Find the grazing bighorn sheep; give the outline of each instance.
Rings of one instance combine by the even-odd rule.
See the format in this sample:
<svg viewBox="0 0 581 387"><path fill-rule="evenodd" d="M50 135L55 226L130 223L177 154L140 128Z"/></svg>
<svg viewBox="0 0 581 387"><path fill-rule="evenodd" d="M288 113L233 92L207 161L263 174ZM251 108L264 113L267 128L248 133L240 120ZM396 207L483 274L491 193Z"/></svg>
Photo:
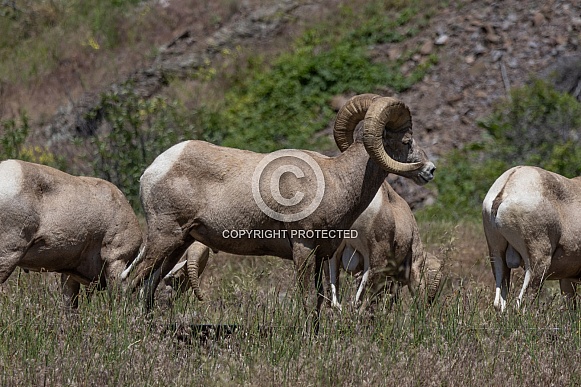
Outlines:
<svg viewBox="0 0 581 387"><path fill-rule="evenodd" d="M180 260L163 279L168 284L178 292L178 295L184 292L189 288L192 287L194 294L200 302L204 300L199 284L199 278L202 274L206 266L209 256L210 248L197 241L190 245Z"/></svg>
<svg viewBox="0 0 581 387"><path fill-rule="evenodd" d="M516 306L521 305L527 289L533 288L535 296L546 279L560 279L561 290L567 297L573 297L575 292L573 283L581 278L581 218L578 213L581 206L581 181L579 177L570 179L537 167L519 166L505 171L494 183L484 199L482 212L484 229L496 286L494 306L501 311L505 311L510 282L511 269L523 266L525 270L525 275Z"/></svg>
<svg viewBox="0 0 581 387"><path fill-rule="evenodd" d="M147 233L142 258L136 266L131 288L136 289L148 276L153 282L146 286L145 298L148 308L152 306L154 292L160 280L174 266L190 244L196 240L213 249L240 255L271 255L294 261L299 289L306 310L307 306L306 292L314 265L317 302L315 313L316 322L323 302L321 275L322 261L332 255L342 240L337 232L333 238L322 236L308 237L305 231L321 230L326 231L346 230L368 205L389 173L394 173L411 178L418 184L424 184L433 179L434 164L428 160L424 151L413 142L411 115L407 106L398 100L371 94L364 94L352 98L339 110L334 128L335 140L345 151L337 157L330 158L311 151L286 150L286 165L279 166L270 177L270 189L256 181L255 171L265 167L264 161L278 159L277 152L265 155L243 150L221 147L201 141L187 141L177 144L158 156L141 177L141 199L147 221ZM279 238L268 237L235 239L225 237L224 232L229 230L253 230L288 234ZM321 201L310 213L299 219L289 216L289 210L296 214L296 207L288 203L300 198L300 204ZM270 211L262 211L254 194L261 196ZM310 160L308 173L303 173L305 160ZM357 124L364 119L363 130L355 131ZM155 278L151 276L159 266L162 274ZM279 187L271 188L275 179Z"/></svg>
<svg viewBox="0 0 581 387"><path fill-rule="evenodd" d="M353 239L344 239L325 269L331 293L331 305L341 310L337 295L339 284L339 270L342 268L349 273L354 274L361 273L361 280L353 303L358 306L366 288L371 288L373 296L381 292L386 284L391 283L390 293L396 297L399 286L407 286L412 294L423 293L429 302L433 301L439 289L442 265L439 259L424 250L415 218L407 202L396 193L386 180L368 207L351 226L351 230L356 230L358 237Z"/></svg>
<svg viewBox="0 0 581 387"><path fill-rule="evenodd" d="M349 229L357 231L357 238L346 238L324 267L331 293L330 297L331 305L341 310L337 295L339 283L339 271L341 267L351 274L362 273L361 281L354 302L356 306L361 299L366 288L371 288L376 295L387 282L383 280L388 277L392 280L390 291L396 297L397 285L407 286L413 294L418 293L425 294L429 302L433 301L439 289L441 277L441 262L434 256L425 252L414 216L407 202L396 193L386 180L368 207L357 219ZM188 249L178 264L163 278L174 286L179 286L178 293L182 292L191 286L197 298L203 300L198 281L208 261L209 247L195 241Z"/></svg>
<svg viewBox="0 0 581 387"><path fill-rule="evenodd" d="M97 178L73 176L48 166L15 160L7 160L0 163L0 271L0 283L5 282L17 266L26 270L60 272L64 300L67 307L77 308L80 284L87 285L94 283L100 288L105 287L109 281L118 279L125 266L135 258L142 242L142 232L136 216L127 200L118 188L106 181Z"/></svg>

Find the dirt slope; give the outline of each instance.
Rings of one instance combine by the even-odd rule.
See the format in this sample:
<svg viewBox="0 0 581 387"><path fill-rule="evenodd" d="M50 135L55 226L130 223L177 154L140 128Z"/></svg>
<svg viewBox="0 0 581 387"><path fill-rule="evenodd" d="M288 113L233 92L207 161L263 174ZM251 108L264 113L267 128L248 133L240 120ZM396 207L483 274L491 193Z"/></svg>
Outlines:
<svg viewBox="0 0 581 387"><path fill-rule="evenodd" d="M434 52L440 61L421 82L399 96L412 107L417 138L436 156L479 136L480 131L476 124L477 119L488 114L493 103L505 95L509 88L521 85L532 75L537 74L559 59L578 52L581 38L581 4L575 1L522 1L511 0L502 2L488 1L456 1L433 17L429 25L414 38L403 43L374 47L373 53L377 60L395 59L407 48L421 47L421 53L415 57L415 61L404 65L403 71L409 69ZM137 60L137 68L131 68L131 62L119 66L125 69L109 79L101 77L99 85L88 86L89 91L75 94L53 89L50 83L40 83L35 93L28 94L39 110L44 110L38 96L52 96L44 99L49 106L59 105L44 127L44 135L91 132L91 123L81 122L83 113L94 104L100 91L114 89L119 83L129 79L136 81L139 92L145 96L155 94L163 87L168 77L182 74L210 59L222 48L242 44L249 49L268 50L289 41L305 22L321 19L337 8L341 2L327 0L303 1L248 1L229 12L206 3L183 0L168 0L154 3L166 22L152 45L162 40L159 55L149 62ZM66 90L79 90L78 78L55 77L68 85ZM208 21L213 14L220 15L222 22L213 24ZM91 71L91 65L86 63L87 71ZM49 90L41 92L43 85Z"/></svg>
<svg viewBox="0 0 581 387"><path fill-rule="evenodd" d="M446 9L433 19L430 27L425 30L415 39L425 52L437 52L440 62L424 80L400 96L412 106L416 127L427 132L419 134L434 153L440 154L454 147L458 147L480 135L480 131L476 124L477 120L488 115L493 104L506 96L509 88L523 85L532 76L537 76L548 67L554 65L563 58L573 55L578 51L581 38L581 3L574 1L502 1L476 1Z"/></svg>
<svg viewBox="0 0 581 387"><path fill-rule="evenodd" d="M416 137L435 159L450 150L480 137L482 131L475 122L490 113L493 104L505 96L511 87L520 86L530 78L578 51L581 38L581 3L574 1L461 1L453 1L447 8L441 8L426 27L412 39L401 43L371 47L373 56L378 61L395 59L409 48L420 48L420 53L402 67L402 71L408 71L432 54L436 54L440 61L422 81L398 96L412 108ZM99 122L87 122L84 114L95 106L100 92L117 89L125 80L133 80L138 93L147 97L163 91L169 77L183 77L207 61L215 60L221 49L240 45L249 51L277 52L296 36L304 25L325 19L341 5L342 1L324 0L305 1L295 0L277 1L259 0L245 1L229 8L218 2L203 2L188 0L148 1L161 22L153 25L159 30L144 32L151 45L159 48L158 56L149 59L121 53L110 59L119 70L113 74L103 74L100 69L103 59L76 57L72 64L66 61L52 76L38 82L33 89L15 92L9 102L13 110L24 106L37 124L37 137L43 141L58 138L67 141L73 136L91 134L98 126ZM419 189L400 178L393 182L400 194L414 206L433 199L427 189ZM394 95L388 88L377 91L387 95ZM74 76L80 71L95 75Z"/></svg>

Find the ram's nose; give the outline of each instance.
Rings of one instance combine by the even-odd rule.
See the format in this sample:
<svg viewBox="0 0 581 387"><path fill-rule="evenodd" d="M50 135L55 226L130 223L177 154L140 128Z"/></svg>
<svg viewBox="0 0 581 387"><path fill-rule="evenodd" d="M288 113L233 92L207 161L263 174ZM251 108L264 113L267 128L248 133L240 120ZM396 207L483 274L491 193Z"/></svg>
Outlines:
<svg viewBox="0 0 581 387"><path fill-rule="evenodd" d="M418 184L422 185L427 183L434 179L434 174L436 169L435 165L431 162L428 162L422 169L419 173L418 175L419 179L417 180Z"/></svg>

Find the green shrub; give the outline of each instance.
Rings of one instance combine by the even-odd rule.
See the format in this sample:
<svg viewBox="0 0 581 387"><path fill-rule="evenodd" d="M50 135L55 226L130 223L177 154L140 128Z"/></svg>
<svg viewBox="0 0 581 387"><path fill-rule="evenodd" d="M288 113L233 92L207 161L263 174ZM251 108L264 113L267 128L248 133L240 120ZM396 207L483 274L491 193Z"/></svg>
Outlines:
<svg viewBox="0 0 581 387"><path fill-rule="evenodd" d="M566 150L574 150L575 144L580 145L581 141L579 129L581 129L581 106L577 100L568 94L556 91L551 85L541 80L534 80L530 85L512 90L510 103L500 102L491 116L481 122L481 126L488 130L494 141L494 146L488 148L493 153L494 157L498 157L512 165L523 164L531 164L546 168L550 165L554 167L559 167L559 162L555 163L556 159L564 156L573 157ZM578 168L571 170L569 167L570 176L581 174L581 164L577 162ZM563 175L565 171L559 169L554 171Z"/></svg>
<svg viewBox="0 0 581 387"><path fill-rule="evenodd" d="M49 151L44 146L34 145L27 145L26 142L30 129L28 117L25 112L21 112L19 119L11 119L0 121L0 161L7 159L17 159L47 165L58 168L62 168L65 164L63 158L55 155Z"/></svg>
<svg viewBox="0 0 581 387"><path fill-rule="evenodd" d="M508 164L501 160L485 157L482 147L477 144L473 144L461 150L455 150L447 154L438 164L437 178L432 182L438 192L437 201L431 206L418 213L419 219L433 219L457 221L463 219L477 219L480 215L482 202L489 188L497 177L508 168Z"/></svg>
<svg viewBox="0 0 581 387"><path fill-rule="evenodd" d="M22 152L26 139L30 130L27 114L21 112L19 122L15 119L11 119L0 121L0 126L1 130L0 135L0 159L24 159Z"/></svg>
<svg viewBox="0 0 581 387"><path fill-rule="evenodd" d="M362 22L346 23L343 30L337 26L321 25L308 30L295 41L291 50L279 56L266 69L263 62L255 57L249 60L248 69L242 74L235 74L232 79L233 87L228 90L220 106L201 106L197 112L197 126L203 129L205 139L223 145L266 152L282 148L320 148L327 145L315 134L326 127L334 114L328 102L335 94L369 92L386 86L398 92L406 89L423 77L425 73L437 60L435 56L416 68L407 76L401 75L400 66L412 56L413 52L406 53L396 62L385 63L372 60L369 54L369 45L400 41L403 35L393 32L417 15L416 8L405 7L398 15L391 12L377 13L372 17L364 18ZM356 16L346 6L343 10L347 20L352 22ZM337 33L328 33L331 28Z"/></svg>
<svg viewBox="0 0 581 387"><path fill-rule="evenodd" d="M434 182L438 192L438 199L435 205L418 214L421 217L442 217L448 219L473 218L479 217L482 201L493 182L507 169L516 165L534 165L570 177L581 175L581 105L570 95L558 92L550 85L540 80L535 80L530 84L512 91L510 100L499 102L490 116L480 123L487 131L489 137L481 142L469 145L463 149L450 152L438 165L438 174Z"/></svg>
<svg viewBox="0 0 581 387"><path fill-rule="evenodd" d="M90 114L94 115L104 111L104 128L91 140L94 146L93 153L86 155L94 171L94 175L114 183L126 196L136 210L140 211L139 196L139 178L147 166L161 153L171 146L185 138L189 128L185 114L181 113L178 103L171 103L160 97L155 97L148 100L138 97L132 90L120 93L104 93L98 108Z"/></svg>

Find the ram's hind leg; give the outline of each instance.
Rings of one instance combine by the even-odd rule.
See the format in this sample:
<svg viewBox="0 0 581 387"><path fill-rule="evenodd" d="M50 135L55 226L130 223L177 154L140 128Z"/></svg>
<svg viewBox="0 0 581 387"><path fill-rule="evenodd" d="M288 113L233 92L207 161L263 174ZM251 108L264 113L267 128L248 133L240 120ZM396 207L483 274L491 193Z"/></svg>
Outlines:
<svg viewBox="0 0 581 387"><path fill-rule="evenodd" d="M509 246L507 240L495 229L488 227L486 222L484 222L484 229L489 252L489 257L492 271L495 281L495 295L493 304L496 310L502 312L506 309L508 292L510 287L510 279L511 271L506 262L506 252Z"/></svg>
<svg viewBox="0 0 581 387"><path fill-rule="evenodd" d="M153 307L154 301L155 291L161 281L171 270L178 262L185 252L188 246L188 243L182 243L176 247L162 263L156 271L144 281L143 294L146 311L150 311Z"/></svg>
<svg viewBox="0 0 581 387"><path fill-rule="evenodd" d="M506 252L504 251L490 251L490 260L495 280L495 290L494 307L501 312L505 312L507 301L507 297L510 286L510 281L511 269L506 264L505 256Z"/></svg>
<svg viewBox="0 0 581 387"><path fill-rule="evenodd" d="M552 257L551 242L547 233L529 238L525 247L518 249L522 259L525 271L525 275L522 287L517 300L519 308L525 301L526 294L530 294L530 301L536 300L543 283L546 278L550 275L549 270Z"/></svg>
<svg viewBox="0 0 581 387"><path fill-rule="evenodd" d="M510 287L510 280L511 270L505 263L503 258L497 257L492 257L491 260L492 267L495 279L496 288L495 291L494 307L498 310L502 312L506 309L507 299L508 292Z"/></svg>
<svg viewBox="0 0 581 387"><path fill-rule="evenodd" d="M154 224L148 224L148 232L146 241L142 251L143 259L137 266L136 270L137 274L143 282L143 293L142 293L146 311L150 311L153 307L155 291L162 279L178 262L186 250L193 241L194 238L184 232L179 233L174 231L180 229L179 224L172 226L166 225L165 229L161 230L157 228ZM139 279L134 279L133 288L139 283Z"/></svg>
<svg viewBox="0 0 581 387"><path fill-rule="evenodd" d="M5 229L0 236L0 284L4 283L18 266L30 247L29 238L32 238L32 231L23 229L22 231L14 229Z"/></svg>
<svg viewBox="0 0 581 387"><path fill-rule="evenodd" d="M78 305L80 289L80 283L72 278L70 275L62 273L61 276L61 284L63 300L65 308L70 309L77 309Z"/></svg>

